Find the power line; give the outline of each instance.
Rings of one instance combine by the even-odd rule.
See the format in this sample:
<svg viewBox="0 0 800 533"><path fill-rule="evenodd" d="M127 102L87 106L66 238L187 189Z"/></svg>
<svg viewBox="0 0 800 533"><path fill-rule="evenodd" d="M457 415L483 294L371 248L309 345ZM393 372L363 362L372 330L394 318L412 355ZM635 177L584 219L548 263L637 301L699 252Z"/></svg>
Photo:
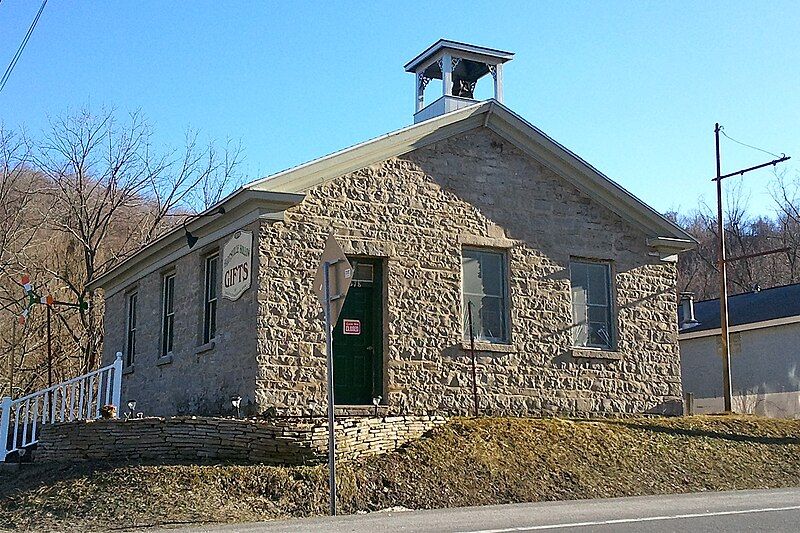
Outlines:
<svg viewBox="0 0 800 533"><path fill-rule="evenodd" d="M2 77L0 80L0 93L3 90L14 68L27 44L29 39L33 32L47 3L47 0L43 0L43 1L22 42Z"/></svg>
<svg viewBox="0 0 800 533"><path fill-rule="evenodd" d="M780 158L786 155L785 154L781 155L776 154L760 148L750 145L734 139L725 133L724 128L720 125L720 133L727 138L732 141L743 146L765 153L772 156L776 158Z"/></svg>

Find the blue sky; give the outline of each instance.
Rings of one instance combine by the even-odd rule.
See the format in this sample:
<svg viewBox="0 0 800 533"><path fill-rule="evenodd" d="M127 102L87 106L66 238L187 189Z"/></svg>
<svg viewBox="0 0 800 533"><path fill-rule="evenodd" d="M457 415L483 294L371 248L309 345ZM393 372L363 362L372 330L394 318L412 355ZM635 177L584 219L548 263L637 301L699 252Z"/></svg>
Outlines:
<svg viewBox="0 0 800 533"><path fill-rule="evenodd" d="M242 140L246 157L243 172L255 179L412 123L414 78L401 65L441 37L514 51L517 57L505 69L505 101L508 106L660 211L694 209L700 196L713 202L713 125L718 120L733 138L796 157L784 167L794 175L800 168L800 9L798 2L560 2L449 1L405 2L154 2L80 2L49 0L40 22L0 98L0 121L12 128L23 126L34 136L47 126L48 118L86 106L143 111L157 131L157 143L179 145L188 126L200 130L203 139ZM0 4L0 62L5 70L38 8L39 0L3 0ZM745 179L753 213L771 210L766 188L772 174L764 170ZM724 171L763 162L770 157L723 141Z"/></svg>

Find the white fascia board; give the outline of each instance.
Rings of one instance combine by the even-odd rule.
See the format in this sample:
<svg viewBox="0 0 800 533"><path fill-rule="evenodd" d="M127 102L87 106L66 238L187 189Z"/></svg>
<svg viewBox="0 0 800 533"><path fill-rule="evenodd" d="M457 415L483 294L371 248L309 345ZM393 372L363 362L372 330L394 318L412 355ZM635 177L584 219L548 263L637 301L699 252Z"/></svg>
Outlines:
<svg viewBox="0 0 800 533"><path fill-rule="evenodd" d="M800 316L793 316L775 319L732 326L729 327L729 333L734 333L772 327L800 323ZM693 332L690 330L684 333L679 333L678 340L687 340L721 335L721 328Z"/></svg>
<svg viewBox="0 0 800 533"><path fill-rule="evenodd" d="M224 206L226 212L222 215L194 218L186 224L186 229L195 234L202 233L195 247L191 250L186 246L184 227L180 225L143 247L121 262L109 271L88 284L90 290L101 288L105 290L107 295L114 292L115 287L128 285L131 279L141 277L224 236L260 218L264 218L270 214L279 215L287 209L301 202L305 195L276 192L256 191L240 189L202 213L212 213Z"/></svg>

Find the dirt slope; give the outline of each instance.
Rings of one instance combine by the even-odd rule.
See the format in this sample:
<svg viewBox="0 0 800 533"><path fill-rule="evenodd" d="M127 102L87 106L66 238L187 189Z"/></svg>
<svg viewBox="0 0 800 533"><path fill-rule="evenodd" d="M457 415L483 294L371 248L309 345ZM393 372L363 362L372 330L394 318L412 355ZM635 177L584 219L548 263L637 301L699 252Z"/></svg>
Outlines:
<svg viewBox="0 0 800 533"><path fill-rule="evenodd" d="M400 451L340 466L340 502L344 512L369 511L395 506L423 508L712 490L800 486L800 421L774 420L749 417L688 417L684 418L587 421L506 418L456 419ZM0 473L0 528L23 529L83 530L185 523L247 521L324 513L327 508L327 470L324 466L283 468L254 465L143 465L130 466L77 464L53 466L35 465L13 473Z"/></svg>

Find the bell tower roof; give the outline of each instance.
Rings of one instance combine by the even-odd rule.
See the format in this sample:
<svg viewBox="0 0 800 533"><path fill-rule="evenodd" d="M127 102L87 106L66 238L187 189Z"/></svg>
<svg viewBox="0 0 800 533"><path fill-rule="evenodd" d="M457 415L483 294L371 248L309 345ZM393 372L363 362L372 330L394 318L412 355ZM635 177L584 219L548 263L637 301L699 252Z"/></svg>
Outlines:
<svg viewBox="0 0 800 533"><path fill-rule="evenodd" d="M502 65L513 58L514 54L510 52L443 39L440 39L405 65L405 71L415 73L416 83L415 91L416 111L414 117L415 123L477 103L474 97L474 90L478 80L490 73L494 80L494 99L503 102ZM424 90L428 83L436 78L442 80L442 96L426 105L424 101Z"/></svg>
<svg viewBox="0 0 800 533"><path fill-rule="evenodd" d="M461 57L465 59L473 59L493 64L499 64L513 59L514 53L445 39L440 39L410 61L404 67L407 72L417 72L419 66L425 64L429 64L438 60L444 51L450 51L454 57Z"/></svg>

